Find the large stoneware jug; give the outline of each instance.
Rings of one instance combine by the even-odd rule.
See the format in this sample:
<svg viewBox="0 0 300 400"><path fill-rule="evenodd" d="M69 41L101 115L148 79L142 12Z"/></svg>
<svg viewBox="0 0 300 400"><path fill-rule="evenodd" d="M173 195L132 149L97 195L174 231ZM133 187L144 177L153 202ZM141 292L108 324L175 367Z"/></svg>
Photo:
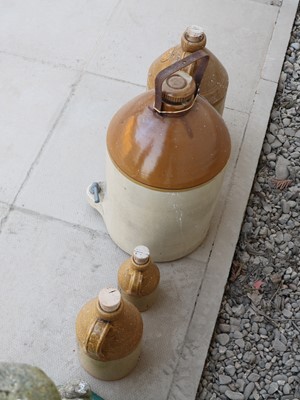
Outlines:
<svg viewBox="0 0 300 400"><path fill-rule="evenodd" d="M222 182L231 147L229 133L221 116L204 98L198 95L199 86L209 57L201 50L170 66L158 74L155 88L138 96L122 107L112 119L107 132L107 146L106 183L92 184L87 191L89 203L102 214L111 238L125 251L130 254L136 246L142 243L149 248L154 261L168 261L180 258L190 253L200 245L206 236ZM199 61L195 79L180 69L184 67Z"/></svg>

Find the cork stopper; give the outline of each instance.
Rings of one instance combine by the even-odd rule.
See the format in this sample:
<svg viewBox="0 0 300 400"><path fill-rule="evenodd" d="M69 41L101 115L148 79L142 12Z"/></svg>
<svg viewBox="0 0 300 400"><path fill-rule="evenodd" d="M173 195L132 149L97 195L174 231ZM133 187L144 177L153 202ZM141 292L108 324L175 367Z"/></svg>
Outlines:
<svg viewBox="0 0 300 400"><path fill-rule="evenodd" d="M203 28L197 25L191 25L187 27L184 33L186 39L191 42L197 42L201 41L205 33L204 32Z"/></svg>
<svg viewBox="0 0 300 400"><path fill-rule="evenodd" d="M145 246L141 245L136 247L135 248L133 252L133 259L136 264L141 265L146 264L148 261L150 256L150 252L148 248Z"/></svg>
<svg viewBox="0 0 300 400"><path fill-rule="evenodd" d="M174 104L183 103L189 100L194 96L196 89L196 85L194 79L190 75L183 71L178 71L169 77L163 82L162 89L162 96L164 101L170 102Z"/></svg>
<svg viewBox="0 0 300 400"><path fill-rule="evenodd" d="M99 304L102 310L109 313L112 312L116 311L119 307L121 302L121 295L118 289L114 288L103 288L100 292L98 296L98 298Z"/></svg>

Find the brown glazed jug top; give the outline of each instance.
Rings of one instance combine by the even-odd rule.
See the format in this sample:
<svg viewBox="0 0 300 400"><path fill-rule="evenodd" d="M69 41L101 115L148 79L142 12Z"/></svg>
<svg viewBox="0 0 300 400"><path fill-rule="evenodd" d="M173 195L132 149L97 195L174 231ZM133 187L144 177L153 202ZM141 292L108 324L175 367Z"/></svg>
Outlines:
<svg viewBox="0 0 300 400"><path fill-rule="evenodd" d="M206 98L211 104L215 104L225 97L228 86L228 76L227 72L222 64L214 54L210 50L206 48L206 36L204 32L200 32L199 27L191 26L186 29L181 38L181 44L178 45L166 51L152 63L149 69L147 85L148 89L153 89L155 86L155 78L160 71L177 61L198 50L203 50L209 57L209 61L200 86L200 94ZM192 75L196 69L196 65L183 69ZM193 30L195 33L193 36Z"/></svg>
<svg viewBox="0 0 300 400"><path fill-rule="evenodd" d="M78 314L76 322L76 333L79 346L93 359L103 361L110 361L119 359L125 357L135 350L141 339L143 331L143 324L141 316L136 307L129 303L121 299L119 307L116 311L110 312L106 312L100 307L98 297L85 304Z"/></svg>
<svg viewBox="0 0 300 400"><path fill-rule="evenodd" d="M118 169L130 179L159 190L183 190L193 188L203 184L215 177L225 166L229 158L231 145L228 130L222 118L210 104L202 96L197 96L191 109L185 113L173 114L160 114L153 110L154 98L154 89L138 96L123 106L112 119L107 132L107 149L112 161Z"/></svg>
<svg viewBox="0 0 300 400"><path fill-rule="evenodd" d="M136 257L135 253L138 248L144 247L147 249L145 246L138 246L135 250L133 256L126 260L120 267L118 273L118 282L119 286L126 294L135 296L140 297L150 295L157 287L159 283L160 279L160 273L158 267L152 261L150 256L142 261Z"/></svg>

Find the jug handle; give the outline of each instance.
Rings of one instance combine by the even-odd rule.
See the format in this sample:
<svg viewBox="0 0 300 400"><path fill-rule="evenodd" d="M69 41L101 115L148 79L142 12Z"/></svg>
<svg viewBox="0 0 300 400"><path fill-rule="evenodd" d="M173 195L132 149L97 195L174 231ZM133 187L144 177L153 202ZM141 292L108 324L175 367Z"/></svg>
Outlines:
<svg viewBox="0 0 300 400"><path fill-rule="evenodd" d="M104 321L100 319L97 319L94 324L91 328L87 336L85 348L86 353L95 359L100 359L101 355L103 357L102 347L104 343L106 336L109 331L111 327L110 323L108 321Z"/></svg>
<svg viewBox="0 0 300 400"><path fill-rule="evenodd" d="M202 50L199 50L178 61L166 68L160 71L156 77L155 82L155 102L154 109L158 112L162 112L162 85L164 80L179 70L186 67L191 64L199 60L201 60L194 76L195 81L196 85L195 96L197 96L202 78L206 68L209 60L209 56Z"/></svg>
<svg viewBox="0 0 300 400"><path fill-rule="evenodd" d="M132 272L131 270L131 276L128 285L128 289L129 293L135 295L139 295L143 278L143 276L142 272L137 270L133 270Z"/></svg>

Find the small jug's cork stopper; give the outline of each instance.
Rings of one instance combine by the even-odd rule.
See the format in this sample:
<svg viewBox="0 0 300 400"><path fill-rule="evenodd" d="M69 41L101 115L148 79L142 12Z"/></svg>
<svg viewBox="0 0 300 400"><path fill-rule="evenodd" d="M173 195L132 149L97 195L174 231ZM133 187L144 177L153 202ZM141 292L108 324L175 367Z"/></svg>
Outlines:
<svg viewBox="0 0 300 400"><path fill-rule="evenodd" d="M185 36L188 41L193 42L197 42L201 41L205 33L204 32L203 28L197 25L191 25L187 27L184 33Z"/></svg>
<svg viewBox="0 0 300 400"><path fill-rule="evenodd" d="M116 311L119 307L121 302L121 295L118 289L114 288L103 288L100 292L98 296L98 298L99 304L102 310L106 312L112 312Z"/></svg>
<svg viewBox="0 0 300 400"><path fill-rule="evenodd" d="M148 248L146 246L142 245L135 247L134 251L133 252L133 259L136 264L141 265L146 264L148 261L150 256L150 252Z"/></svg>
<svg viewBox="0 0 300 400"><path fill-rule="evenodd" d="M194 79L187 73L183 71L178 71L169 77L163 82L162 89L162 95L163 99L175 104L182 103L190 99L195 93L196 89L196 85Z"/></svg>

